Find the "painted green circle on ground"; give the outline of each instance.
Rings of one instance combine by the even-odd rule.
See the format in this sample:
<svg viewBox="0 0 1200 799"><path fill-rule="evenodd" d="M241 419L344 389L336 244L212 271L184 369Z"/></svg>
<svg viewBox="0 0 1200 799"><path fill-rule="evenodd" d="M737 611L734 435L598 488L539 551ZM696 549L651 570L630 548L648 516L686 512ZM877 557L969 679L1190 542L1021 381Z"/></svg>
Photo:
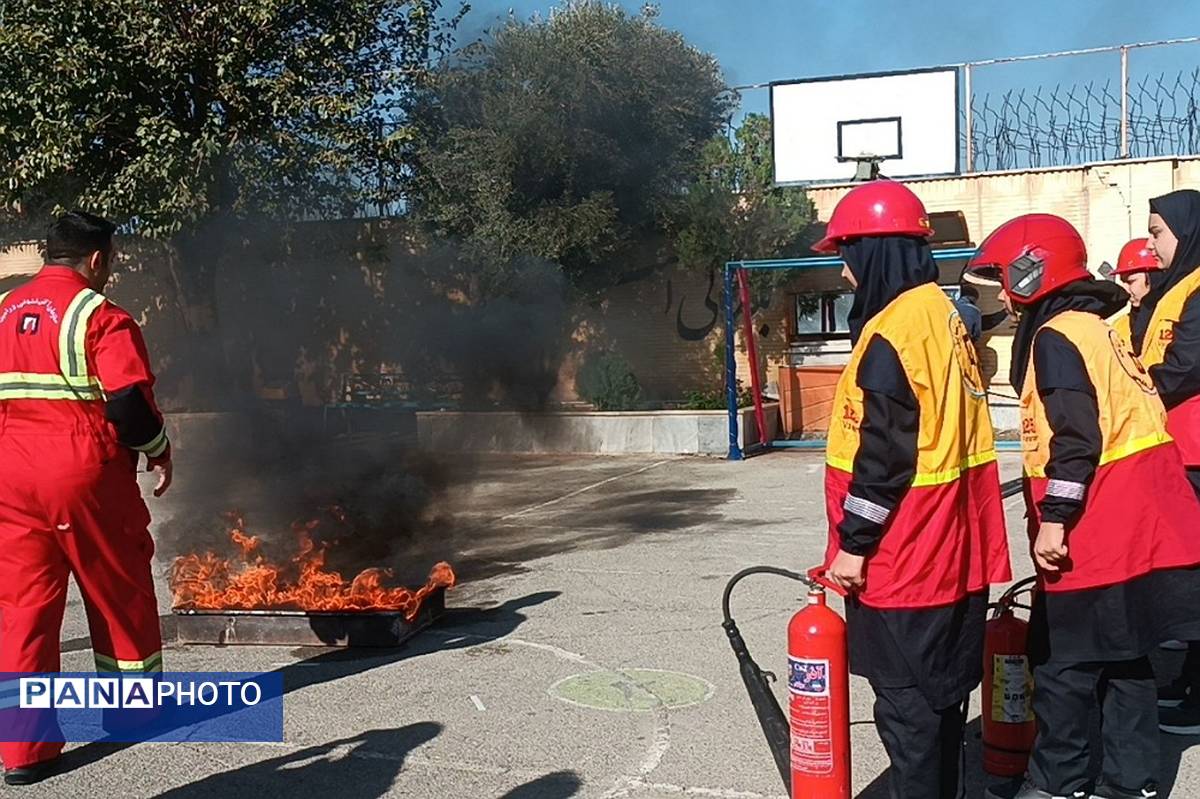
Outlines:
<svg viewBox="0 0 1200 799"><path fill-rule="evenodd" d="M615 671L600 670L574 675L559 681L550 687L549 693L559 700L585 707L604 710L634 712L643 712L663 708L679 708L702 703L713 696L713 685L698 677L678 672L646 669L623 669Z"/></svg>

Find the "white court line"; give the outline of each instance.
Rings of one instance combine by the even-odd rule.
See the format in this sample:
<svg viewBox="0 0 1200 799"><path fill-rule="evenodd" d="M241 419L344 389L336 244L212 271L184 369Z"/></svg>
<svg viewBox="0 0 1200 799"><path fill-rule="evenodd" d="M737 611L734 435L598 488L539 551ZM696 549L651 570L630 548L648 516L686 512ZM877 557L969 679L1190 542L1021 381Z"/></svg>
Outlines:
<svg viewBox="0 0 1200 799"><path fill-rule="evenodd" d="M657 783L643 782L640 787L656 791L679 794L690 796L714 797L718 799L768 799L765 795L756 792L681 786L667 783ZM782 791L779 796L783 796Z"/></svg>
<svg viewBox="0 0 1200 799"><path fill-rule="evenodd" d="M493 521L504 521L518 517L536 510L556 504L581 494L603 486L607 484L646 472L670 462L670 459L664 459L644 467L617 475L597 482L573 491L551 500L545 501L499 517Z"/></svg>

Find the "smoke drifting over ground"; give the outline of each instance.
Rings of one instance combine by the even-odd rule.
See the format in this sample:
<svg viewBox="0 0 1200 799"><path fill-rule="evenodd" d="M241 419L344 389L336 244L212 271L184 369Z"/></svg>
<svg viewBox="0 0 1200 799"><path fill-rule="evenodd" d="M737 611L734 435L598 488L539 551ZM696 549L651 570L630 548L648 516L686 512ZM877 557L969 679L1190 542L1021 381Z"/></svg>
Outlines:
<svg viewBox="0 0 1200 799"><path fill-rule="evenodd" d="M440 365L461 376L463 393L461 405L465 408L498 406L522 411L544 409L556 385L559 368L565 353L567 313L565 282L557 265L531 259L517 264L503 293L474 304L460 303L438 309L436 302L416 344L413 361L425 364L426 377L435 377Z"/></svg>
<svg viewBox="0 0 1200 799"><path fill-rule="evenodd" d="M381 567L393 570L395 584L420 585L436 559L454 560L451 534L455 527L454 513L446 498L452 483L470 480L474 464L464 457L447 461L418 453L405 437L381 431L375 436L331 437L302 416L246 412L241 431L227 431L215 450L207 440L202 449L181 449L174 513L160 525L157 534L159 558L167 563L181 555L210 551L236 559L229 532L233 523L226 512L237 512L245 523L244 532L261 538L261 553L271 562L286 564L297 554L302 531L327 552L327 566L349 579L365 568Z"/></svg>
<svg viewBox="0 0 1200 799"><path fill-rule="evenodd" d="M437 458L416 451L413 405L536 410L545 407L553 391L565 349L568 314L565 283L557 266L532 259L515 264L499 277L479 274L450 246L408 254L375 231L349 225L343 230L316 229L287 236L243 228L238 246L223 255L217 280L216 327L209 342L222 356L177 365L194 380L223 387L222 410L232 410L233 426L181 441L174 516L158 527L159 557L168 563L179 555L208 551L234 556L226 511L240 511L248 534L260 536L262 553L272 562L287 563L296 552L300 527L328 550L327 565L347 578L370 566L393 569L393 584L420 585L436 560L455 561L463 537L447 492L472 480L474 463L460 454ZM379 373L401 374L407 395L337 408L345 375ZM217 363L224 374L193 374ZM481 276L493 281L481 291Z"/></svg>

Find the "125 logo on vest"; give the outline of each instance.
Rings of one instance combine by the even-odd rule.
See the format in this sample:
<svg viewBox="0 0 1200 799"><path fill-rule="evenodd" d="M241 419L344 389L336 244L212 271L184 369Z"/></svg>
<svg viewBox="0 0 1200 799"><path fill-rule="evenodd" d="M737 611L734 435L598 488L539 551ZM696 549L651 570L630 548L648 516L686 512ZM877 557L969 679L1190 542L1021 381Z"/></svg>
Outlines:
<svg viewBox="0 0 1200 799"><path fill-rule="evenodd" d="M1038 448L1038 433L1037 424L1035 420L1031 418L1023 418L1021 424L1021 432L1023 449L1027 451L1036 451Z"/></svg>
<svg viewBox="0 0 1200 799"><path fill-rule="evenodd" d="M955 357L959 365L964 385L969 394L977 399L986 397L986 389L982 375L982 368L977 350L970 336L969 332L958 311L954 309L949 318L949 328L954 350Z"/></svg>
<svg viewBox="0 0 1200 799"><path fill-rule="evenodd" d="M848 431L857 431L861 425L861 417L850 401L845 400L842 416L842 424L844 429Z"/></svg>
<svg viewBox="0 0 1200 799"><path fill-rule="evenodd" d="M1149 394L1156 394L1157 392L1152 379L1139 359L1117 331L1109 329L1109 339L1116 357L1122 368L1134 381L1143 392Z"/></svg>
<svg viewBox="0 0 1200 799"><path fill-rule="evenodd" d="M40 314L36 313L26 313L21 316L18 326L18 335L35 335L39 332L40 326Z"/></svg>

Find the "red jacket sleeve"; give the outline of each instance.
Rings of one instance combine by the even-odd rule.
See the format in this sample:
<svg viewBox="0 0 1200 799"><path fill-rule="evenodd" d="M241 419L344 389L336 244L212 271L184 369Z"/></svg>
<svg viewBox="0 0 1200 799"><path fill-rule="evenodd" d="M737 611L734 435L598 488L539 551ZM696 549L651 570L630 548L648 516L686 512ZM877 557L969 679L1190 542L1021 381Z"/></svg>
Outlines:
<svg viewBox="0 0 1200 799"><path fill-rule="evenodd" d="M92 373L97 377L106 396L106 416L116 429L119 442L123 445L143 453L153 460L169 457L169 446L163 417L157 406L153 392L154 378L143 336L139 327L129 314L111 303L105 302L93 315L88 326L87 349Z"/></svg>
<svg viewBox="0 0 1200 799"><path fill-rule="evenodd" d="M134 385L144 384L149 388L153 388L154 378L150 365L148 354L140 328L128 313L109 302L105 302L92 316L89 322L87 337L87 349L91 368L100 381L104 391L110 395Z"/></svg>

